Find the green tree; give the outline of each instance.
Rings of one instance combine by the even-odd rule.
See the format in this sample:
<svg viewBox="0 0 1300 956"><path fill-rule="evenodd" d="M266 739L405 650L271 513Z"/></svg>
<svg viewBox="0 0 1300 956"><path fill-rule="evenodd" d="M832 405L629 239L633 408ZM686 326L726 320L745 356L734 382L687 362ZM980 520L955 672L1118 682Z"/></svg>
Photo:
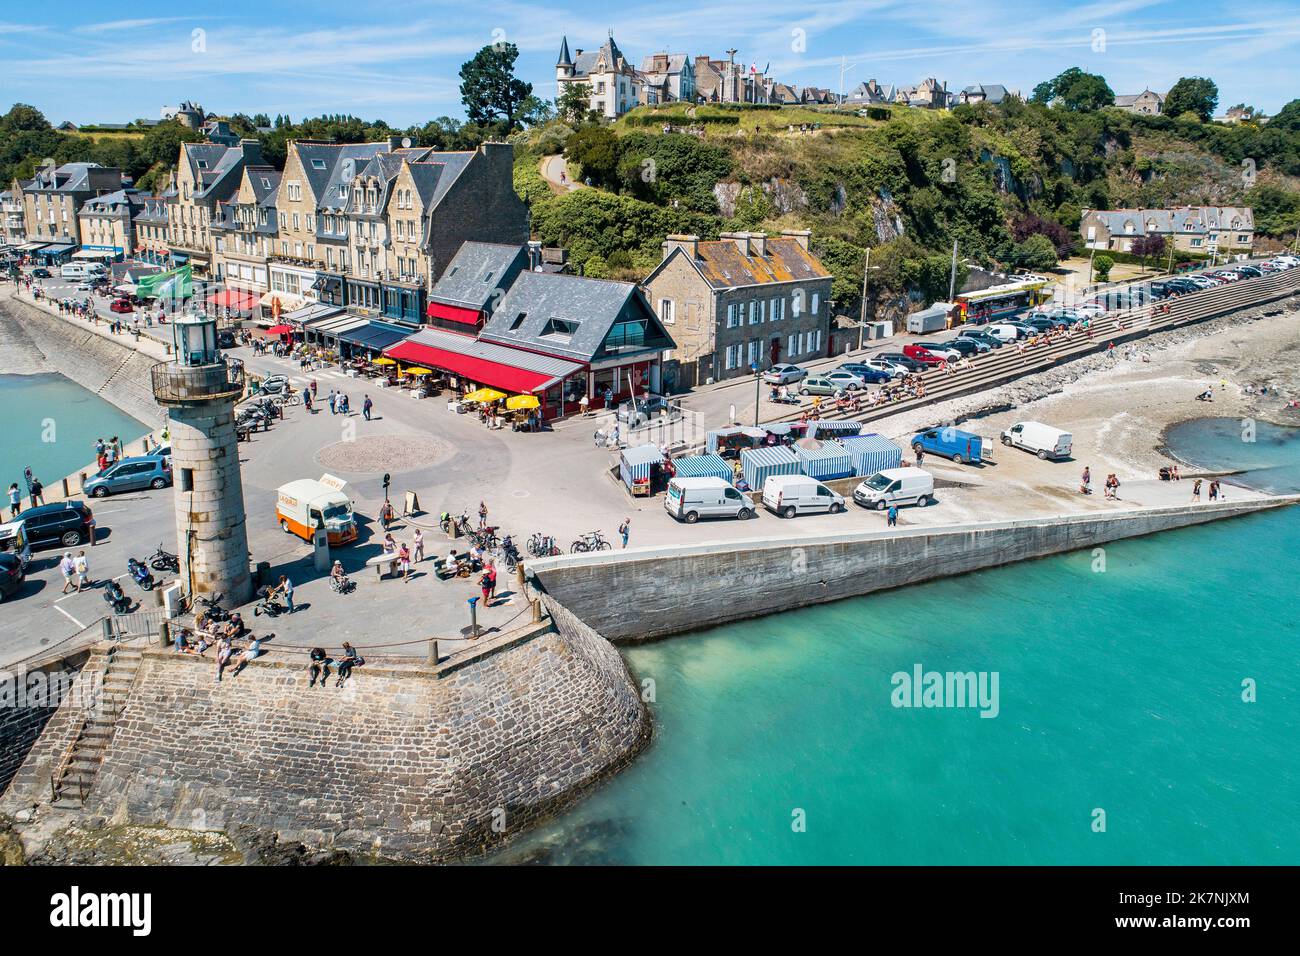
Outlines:
<svg viewBox="0 0 1300 956"><path fill-rule="evenodd" d="M1110 273L1115 264L1115 260L1111 257L1107 255L1097 255L1093 262L1093 269L1097 281L1101 282L1105 282L1109 281Z"/></svg>
<svg viewBox="0 0 1300 956"><path fill-rule="evenodd" d="M606 126L591 126L577 131L565 142L565 155L569 160L581 166L584 176L588 177L597 185L612 186L617 184L621 150L618 137Z"/></svg>
<svg viewBox="0 0 1300 956"><path fill-rule="evenodd" d="M514 74L514 66L518 56L518 48L512 43L498 43L484 47L460 68L460 91L469 122L479 124L500 124L508 135L521 128L529 111L536 108L531 102L532 85L517 78Z"/></svg>
<svg viewBox="0 0 1300 956"><path fill-rule="evenodd" d="M1052 241L1045 235L1040 233L1029 236L1024 242L1016 244L1014 249L1013 258L1016 264L1025 268L1041 271L1052 269L1057 265L1057 257L1056 248Z"/></svg>
<svg viewBox="0 0 1300 956"><path fill-rule="evenodd" d="M589 121L593 113L590 104L591 87L589 83L567 83L556 101L556 108L558 116L565 121L575 126Z"/></svg>
<svg viewBox="0 0 1300 956"><path fill-rule="evenodd" d="M1087 73L1076 66L1064 71L1056 77L1035 87L1030 101L1044 104L1056 103L1068 111L1077 112L1093 111L1114 103L1114 93L1101 75Z"/></svg>
<svg viewBox="0 0 1300 956"><path fill-rule="evenodd" d="M1193 113L1204 122L1208 122L1212 117L1218 103L1218 87L1211 79L1199 77L1183 77L1178 80L1170 90L1165 100L1163 111L1167 115L1180 116L1186 113Z"/></svg>
<svg viewBox="0 0 1300 956"><path fill-rule="evenodd" d="M1285 104L1276 115L1271 118L1267 125L1267 129L1271 131L1300 132L1300 99L1295 99Z"/></svg>
<svg viewBox="0 0 1300 956"><path fill-rule="evenodd" d="M199 132L173 120L159 124L148 131L140 142L139 151L141 157L147 166L162 164L170 168L178 160L181 143L202 141L203 137Z"/></svg>

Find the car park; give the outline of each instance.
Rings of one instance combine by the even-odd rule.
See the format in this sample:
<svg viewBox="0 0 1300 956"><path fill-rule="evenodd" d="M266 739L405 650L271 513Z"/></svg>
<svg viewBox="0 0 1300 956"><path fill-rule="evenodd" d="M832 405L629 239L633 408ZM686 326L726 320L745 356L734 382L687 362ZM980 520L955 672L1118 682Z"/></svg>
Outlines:
<svg viewBox="0 0 1300 956"><path fill-rule="evenodd" d="M83 501L65 501L24 510L19 516L23 522L28 544L34 549L40 546L60 545L66 547L72 547L89 541L89 529L94 513Z"/></svg>
<svg viewBox="0 0 1300 956"><path fill-rule="evenodd" d="M146 456L122 459L86 481L82 493L95 497L104 497L110 494L151 488L156 490L167 487L172 481L168 460L160 456Z"/></svg>
<svg viewBox="0 0 1300 956"><path fill-rule="evenodd" d="M872 367L864 363L843 363L835 371L843 370L857 376L864 384L877 384L889 381L892 377L892 373Z"/></svg>
<svg viewBox="0 0 1300 956"><path fill-rule="evenodd" d="M763 372L762 379L765 383L777 385L789 385L804 379L808 374L807 370L792 364L778 364Z"/></svg>

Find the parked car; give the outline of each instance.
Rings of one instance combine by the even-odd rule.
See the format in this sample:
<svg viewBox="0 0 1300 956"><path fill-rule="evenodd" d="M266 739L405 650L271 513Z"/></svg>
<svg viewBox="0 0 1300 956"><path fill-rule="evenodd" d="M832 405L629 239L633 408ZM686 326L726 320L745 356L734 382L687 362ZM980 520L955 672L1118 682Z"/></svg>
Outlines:
<svg viewBox="0 0 1300 956"><path fill-rule="evenodd" d="M669 483L664 502L665 510L676 519L688 523L694 523L703 517L750 519L756 517L756 509L751 499L719 477L701 477L695 478L675 477Z"/></svg>
<svg viewBox="0 0 1300 956"><path fill-rule="evenodd" d="M980 462L983 456L983 440L979 435L953 427L939 427L920 432L913 436L910 442L912 450L946 457L958 464Z"/></svg>
<svg viewBox="0 0 1300 956"><path fill-rule="evenodd" d="M844 363L836 369L846 371L856 376L865 383L872 384L887 382L893 377L893 373L871 366L865 363Z"/></svg>
<svg viewBox="0 0 1300 956"><path fill-rule="evenodd" d="M885 374L892 378L906 374L910 369L906 366L878 355L862 363L871 369Z"/></svg>
<svg viewBox="0 0 1300 956"><path fill-rule="evenodd" d="M831 382L829 378L824 376L808 376L799 383L798 392L802 395L833 395L839 391L843 390L843 386Z"/></svg>
<svg viewBox="0 0 1300 956"><path fill-rule="evenodd" d="M89 526L94 512L82 501L65 501L52 504L39 506L23 511L19 516L23 521L28 543L33 550L42 545L58 545L70 547L89 541Z"/></svg>
<svg viewBox="0 0 1300 956"><path fill-rule="evenodd" d="M949 351L956 351L962 357L975 355L990 351L992 347L986 342L970 337L958 336L944 343Z"/></svg>
<svg viewBox="0 0 1300 956"><path fill-rule="evenodd" d="M1060 429L1033 421L1016 422L1001 434L1001 440L1004 445L1017 447L1035 454L1041 459L1064 459L1070 456L1072 449L1072 435Z"/></svg>
<svg viewBox="0 0 1300 956"><path fill-rule="evenodd" d="M854 373L843 369L836 369L826 374L824 378L837 388L846 391L856 391L865 387L866 383L863 379Z"/></svg>
<svg viewBox="0 0 1300 956"><path fill-rule="evenodd" d="M150 488L161 489L171 484L172 478L166 459L158 456L125 458L110 466L102 472L87 480L83 488L83 493L95 497L104 497L109 494Z"/></svg>
<svg viewBox="0 0 1300 956"><path fill-rule="evenodd" d="M958 338L982 344L987 348L994 348L1023 336L1019 327L1008 322L992 323L980 329L963 329Z"/></svg>
<svg viewBox="0 0 1300 956"><path fill-rule="evenodd" d="M118 313L132 313L134 308L130 300L125 297L119 297L112 300L109 307L111 312Z"/></svg>
<svg viewBox="0 0 1300 956"><path fill-rule="evenodd" d="M0 603L15 594L21 589L25 579L25 572L21 560L12 553L0 553Z"/></svg>
<svg viewBox="0 0 1300 956"><path fill-rule="evenodd" d="M909 344L904 347L904 354L924 366L930 366L937 365L944 361L942 357L934 354L924 347L914 344Z"/></svg>
<svg viewBox="0 0 1300 956"><path fill-rule="evenodd" d="M853 492L854 502L863 507L885 510L889 507L910 504L924 507L932 502L934 487L933 475L913 466L882 470L862 481Z"/></svg>
<svg viewBox="0 0 1300 956"><path fill-rule="evenodd" d="M623 403L618 407L617 416L620 421L630 424L633 428L642 426L652 419L657 419L663 415L670 415L672 406L664 396L654 394Z"/></svg>
<svg viewBox="0 0 1300 956"><path fill-rule="evenodd" d="M217 332L217 344L219 348L226 349L231 349L236 347L236 342L234 334L230 329L222 329Z"/></svg>
<svg viewBox="0 0 1300 956"><path fill-rule="evenodd" d="M48 268L39 267L32 270L31 274L33 278L50 279L54 277Z"/></svg>
<svg viewBox="0 0 1300 956"><path fill-rule="evenodd" d="M1263 273L1257 266L1250 265L1247 264L1234 267L1236 271L1248 277L1261 277Z"/></svg>
<svg viewBox="0 0 1300 956"><path fill-rule="evenodd" d="M792 364L779 364L773 366L762 374L762 379L765 383L777 385L788 385L803 379L808 375L807 370Z"/></svg>
<svg viewBox="0 0 1300 956"><path fill-rule="evenodd" d="M918 347L923 348L930 353L946 361L955 361L960 359L964 353L957 349L946 343L928 342L916 343Z"/></svg>
<svg viewBox="0 0 1300 956"><path fill-rule="evenodd" d="M903 368L908 372L918 372L922 371L927 367L925 363L920 362L906 354L900 353L889 352L887 353L881 353L875 356L876 360L884 361Z"/></svg>
<svg viewBox="0 0 1300 956"><path fill-rule="evenodd" d="M766 478L762 493L762 503L766 509L784 518L792 518L800 514L821 512L840 513L845 510L845 499L816 479L801 475L773 475Z"/></svg>

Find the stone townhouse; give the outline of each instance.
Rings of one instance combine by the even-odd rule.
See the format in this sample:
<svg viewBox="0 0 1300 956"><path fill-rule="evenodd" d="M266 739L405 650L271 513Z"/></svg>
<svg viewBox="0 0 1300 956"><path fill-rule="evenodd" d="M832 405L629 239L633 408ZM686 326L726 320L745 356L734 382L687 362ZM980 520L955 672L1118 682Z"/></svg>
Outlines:
<svg viewBox="0 0 1300 956"><path fill-rule="evenodd" d="M749 68L735 62L736 49L729 49L727 60L715 60L706 55L695 56L694 77L697 101L711 103L763 103L768 102L772 85L766 82L765 77L757 72L756 65Z"/></svg>
<svg viewBox="0 0 1300 956"><path fill-rule="evenodd" d="M640 72L647 92L646 99L655 103L678 102L694 103L695 99L694 69L691 57L686 54L657 53L643 58Z"/></svg>
<svg viewBox="0 0 1300 956"><path fill-rule="evenodd" d="M169 230L168 208L166 200L161 196L141 196L140 205L134 217L135 250L137 255L150 262L159 263L163 262L169 254L168 236Z"/></svg>
<svg viewBox="0 0 1300 956"><path fill-rule="evenodd" d="M879 105L894 103L897 96L895 86L888 84L880 84L873 78L866 82L858 84L847 96L845 102L850 105L856 106Z"/></svg>
<svg viewBox="0 0 1300 956"><path fill-rule="evenodd" d="M1207 256L1249 253L1253 247L1255 225L1251 207L1200 206L1187 206L1170 209L1083 210L1079 231L1088 249L1131 252L1134 241L1144 235L1160 235L1172 240L1175 249Z"/></svg>
<svg viewBox="0 0 1300 956"><path fill-rule="evenodd" d="M991 105L999 105L1010 96L1016 95L1001 84L977 84L965 88L957 94L957 101L961 104L971 105L979 103L987 103Z"/></svg>
<svg viewBox="0 0 1300 956"><path fill-rule="evenodd" d="M557 99L569 85L588 84L590 108L607 119L615 119L639 105L643 100L640 74L623 55L611 34L606 42L596 51L585 51L580 48L571 56L564 36L556 67Z"/></svg>
<svg viewBox="0 0 1300 956"><path fill-rule="evenodd" d="M208 143L183 143L170 187L162 194L168 209L168 241L173 261L178 264L189 262L196 276L213 275L213 235L210 228L219 204L230 200L239 188L245 165L264 165L259 144L256 140L243 140L236 146Z"/></svg>
<svg viewBox="0 0 1300 956"><path fill-rule="evenodd" d="M68 257L81 243L79 212L83 204L96 197L119 191L124 185L121 171L116 168L104 167L96 163L77 162L42 169L32 180L14 182L11 191L15 197L21 196L25 232L28 243L43 243L47 246L39 252L57 257Z"/></svg>
<svg viewBox="0 0 1300 956"><path fill-rule="evenodd" d="M1145 88L1142 93L1134 95L1115 95L1113 106L1126 111L1146 115L1158 115L1163 112L1164 104L1164 96Z"/></svg>
<svg viewBox="0 0 1300 956"><path fill-rule="evenodd" d="M214 275L233 290L239 290L259 299L270 291L269 258L275 252L278 232L278 216L276 201L282 174L273 167L265 165L246 165L243 170L239 188L229 201L218 204L219 213L212 222Z"/></svg>
<svg viewBox="0 0 1300 956"><path fill-rule="evenodd" d="M87 200L82 206L78 216L81 239L81 253L96 253L98 258L119 261L133 253L136 246L135 225L134 218L143 206L143 198L134 189L123 189Z"/></svg>
<svg viewBox="0 0 1300 956"><path fill-rule="evenodd" d="M0 192L0 243L8 248L26 243L26 230L23 199L21 193L12 188Z"/></svg>
<svg viewBox="0 0 1300 956"><path fill-rule="evenodd" d="M751 364L764 369L781 362L805 362L826 355L829 344L831 274L809 250L809 231L786 231L773 238L761 233L724 233L718 241L702 241L694 236L669 236L663 244L664 259L640 285L677 346L665 359L665 388L684 388L708 382L752 375Z"/></svg>

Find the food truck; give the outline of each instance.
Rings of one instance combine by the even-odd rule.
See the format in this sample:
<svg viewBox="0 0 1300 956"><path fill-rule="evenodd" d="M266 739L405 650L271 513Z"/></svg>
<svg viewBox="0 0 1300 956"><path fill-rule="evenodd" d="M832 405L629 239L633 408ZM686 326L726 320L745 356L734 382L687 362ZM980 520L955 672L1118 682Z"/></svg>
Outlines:
<svg viewBox="0 0 1300 956"><path fill-rule="evenodd" d="M317 528L325 528L330 546L347 544L357 540L357 531L352 501L345 491L346 481L324 473L319 480L301 479L280 486L277 497L276 516L283 531L311 541Z"/></svg>

